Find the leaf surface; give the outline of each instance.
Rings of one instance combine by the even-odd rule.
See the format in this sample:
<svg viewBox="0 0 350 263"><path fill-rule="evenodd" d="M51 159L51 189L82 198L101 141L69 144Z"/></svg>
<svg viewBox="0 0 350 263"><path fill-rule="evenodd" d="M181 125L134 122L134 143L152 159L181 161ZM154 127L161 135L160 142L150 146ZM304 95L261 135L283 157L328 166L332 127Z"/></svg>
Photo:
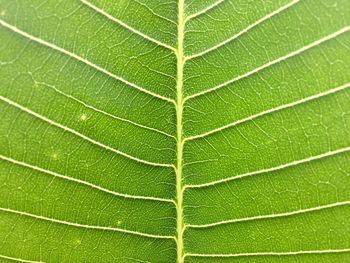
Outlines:
<svg viewBox="0 0 350 263"><path fill-rule="evenodd" d="M350 259L350 2L346 0L278 0L274 1L188 0L151 1L141 0L46 0L0 0L0 262L195 262L346 262Z"/></svg>

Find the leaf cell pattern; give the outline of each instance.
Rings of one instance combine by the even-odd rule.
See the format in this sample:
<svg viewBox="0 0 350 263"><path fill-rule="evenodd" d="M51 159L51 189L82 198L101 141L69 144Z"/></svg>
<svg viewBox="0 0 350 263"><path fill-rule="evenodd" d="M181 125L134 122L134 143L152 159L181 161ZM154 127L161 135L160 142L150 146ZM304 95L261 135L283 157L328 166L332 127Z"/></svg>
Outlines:
<svg viewBox="0 0 350 263"><path fill-rule="evenodd" d="M214 262L346 262L350 259L350 2L346 0L236 0L151 0L45 0L0 0L0 262L147 262L209 263Z"/></svg>

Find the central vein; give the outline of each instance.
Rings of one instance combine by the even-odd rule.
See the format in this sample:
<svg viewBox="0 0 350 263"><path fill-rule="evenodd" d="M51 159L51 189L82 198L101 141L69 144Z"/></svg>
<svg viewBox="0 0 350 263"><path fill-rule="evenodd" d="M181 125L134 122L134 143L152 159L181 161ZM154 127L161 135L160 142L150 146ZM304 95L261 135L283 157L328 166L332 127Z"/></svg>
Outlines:
<svg viewBox="0 0 350 263"><path fill-rule="evenodd" d="M176 233L177 253L177 263L184 263L184 251L183 236L185 225L184 227L183 204L183 184L182 180L183 156L183 112L183 76L184 62L185 62L183 49L184 33L184 0L179 0L178 5L178 34L176 54L177 58L177 75L176 90L177 94L176 105L176 110L177 142L177 146L176 153L177 151L176 172L176 198L177 224L176 228L177 234Z"/></svg>

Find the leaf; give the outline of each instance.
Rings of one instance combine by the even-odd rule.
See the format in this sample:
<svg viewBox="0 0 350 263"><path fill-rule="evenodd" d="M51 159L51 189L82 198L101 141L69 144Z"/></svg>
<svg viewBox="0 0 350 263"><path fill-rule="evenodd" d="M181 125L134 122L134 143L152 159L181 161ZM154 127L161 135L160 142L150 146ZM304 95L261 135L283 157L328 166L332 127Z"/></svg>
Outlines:
<svg viewBox="0 0 350 263"><path fill-rule="evenodd" d="M0 0L0 108L0 262L191 262L350 262L350 2L346 0L278 0L274 1L218 0L171 0L167 1L125 0L46 0Z"/></svg>

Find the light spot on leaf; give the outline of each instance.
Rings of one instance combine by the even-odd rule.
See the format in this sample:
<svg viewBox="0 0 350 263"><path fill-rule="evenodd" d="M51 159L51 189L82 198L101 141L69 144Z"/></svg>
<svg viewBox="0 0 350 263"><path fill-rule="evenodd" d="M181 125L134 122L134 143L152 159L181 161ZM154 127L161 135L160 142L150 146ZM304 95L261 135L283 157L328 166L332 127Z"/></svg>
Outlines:
<svg viewBox="0 0 350 263"><path fill-rule="evenodd" d="M88 118L89 117L85 114L82 114L80 117L81 122L82 121L86 121Z"/></svg>
<svg viewBox="0 0 350 263"><path fill-rule="evenodd" d="M53 153L52 155L52 159L55 160L59 159L58 158L58 154L57 153Z"/></svg>

